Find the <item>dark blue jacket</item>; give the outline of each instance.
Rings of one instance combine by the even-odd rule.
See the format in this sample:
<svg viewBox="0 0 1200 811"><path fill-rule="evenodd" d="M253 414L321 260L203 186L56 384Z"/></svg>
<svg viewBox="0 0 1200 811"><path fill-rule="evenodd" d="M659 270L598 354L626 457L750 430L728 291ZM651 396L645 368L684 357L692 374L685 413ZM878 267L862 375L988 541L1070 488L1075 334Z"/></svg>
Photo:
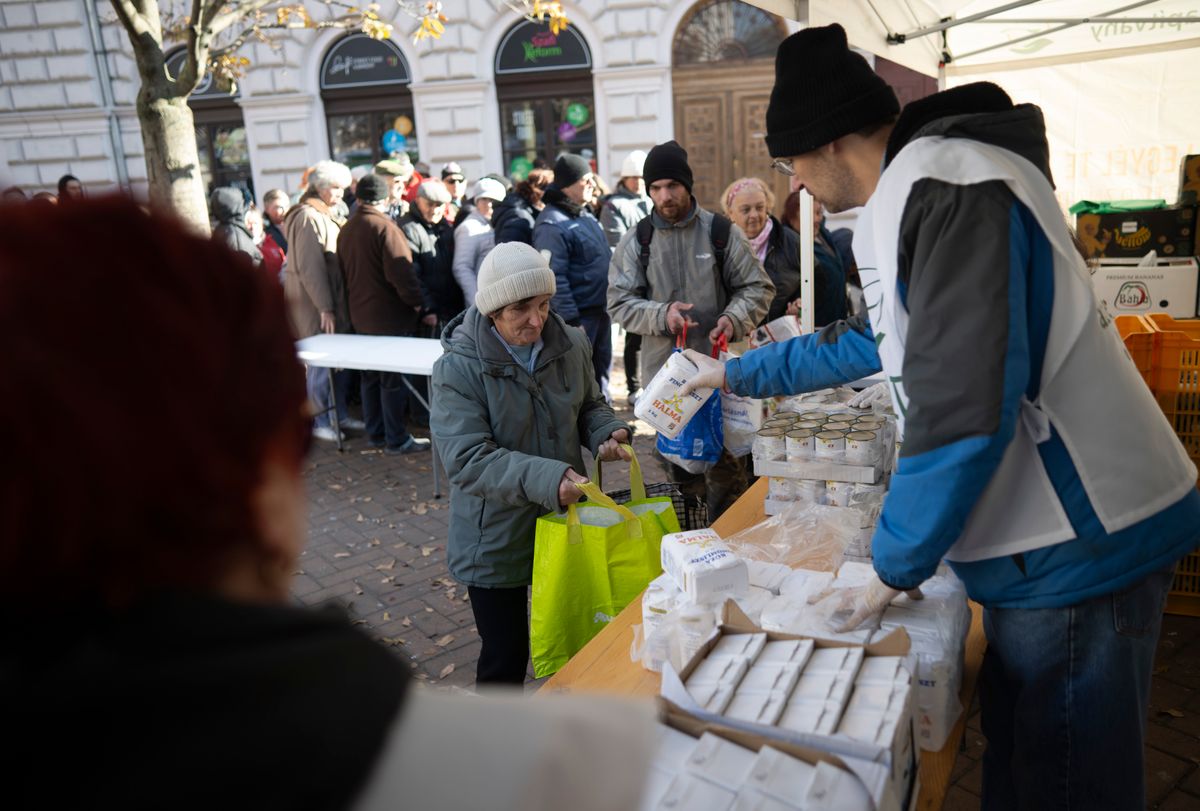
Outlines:
<svg viewBox="0 0 1200 811"><path fill-rule="evenodd" d="M1054 306L1053 258L1047 237L1028 209L1000 182L962 184L928 178L915 184L901 220L898 277L901 302L911 316L902 378L908 399L904 445L873 540L874 568L884 582L901 589L914 587L930 576L961 533L972 510L992 478L1015 432L1022 396L1036 401ZM1052 428L1051 438L1037 446L1044 467L1077 536L1073 540L1014 555L951 565L973 598L990 608L1051 608L1068 606L1129 587L1182 557L1200 542L1200 493L1194 490L1173 505L1119 532L1105 532L1062 439ZM727 384L736 394L760 396L809 391L864 377L881 369L873 334L866 323L852 318L817 333L759 349L727 364ZM890 158L910 139L930 135L973 138L1018 152L1048 173L1048 154L1040 110L1029 106L984 111L953 109L948 92L906 106L889 143ZM940 103L942 114L915 121L913 117Z"/></svg>
<svg viewBox="0 0 1200 811"><path fill-rule="evenodd" d="M533 233L533 247L540 251L548 251L550 265L556 276L557 290L551 306L568 324L578 325L581 311L595 309L604 310L607 302L608 274L611 257L611 251L601 226L592 214L584 208L572 204L552 185L545 194L546 206L537 218Z"/></svg>
<svg viewBox="0 0 1200 811"><path fill-rule="evenodd" d="M493 210L492 225L495 232L495 244L514 241L532 245L532 231L538 213L535 208L514 190Z"/></svg>

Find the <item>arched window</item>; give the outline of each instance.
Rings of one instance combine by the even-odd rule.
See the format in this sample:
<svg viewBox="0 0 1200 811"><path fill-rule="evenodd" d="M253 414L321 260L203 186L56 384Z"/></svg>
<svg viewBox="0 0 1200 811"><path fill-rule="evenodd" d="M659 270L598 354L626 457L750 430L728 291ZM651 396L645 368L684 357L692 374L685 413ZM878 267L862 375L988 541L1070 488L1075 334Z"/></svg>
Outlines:
<svg viewBox="0 0 1200 811"><path fill-rule="evenodd" d="M673 45L673 64L677 66L735 61L763 58L773 58L779 45L787 34L779 19L760 9L737 0L709 0L697 5L677 30Z"/></svg>

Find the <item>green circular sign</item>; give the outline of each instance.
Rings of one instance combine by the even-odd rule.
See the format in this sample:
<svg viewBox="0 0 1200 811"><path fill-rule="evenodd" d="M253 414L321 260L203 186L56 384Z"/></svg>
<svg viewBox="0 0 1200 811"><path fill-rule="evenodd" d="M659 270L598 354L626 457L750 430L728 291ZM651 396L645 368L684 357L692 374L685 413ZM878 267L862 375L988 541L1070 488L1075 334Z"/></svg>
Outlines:
<svg viewBox="0 0 1200 811"><path fill-rule="evenodd" d="M532 161L524 156L516 156L510 161L509 170L509 176L515 180L525 180L533 167Z"/></svg>
<svg viewBox="0 0 1200 811"><path fill-rule="evenodd" d="M587 105L580 103L573 103L568 106L566 113L566 118L568 122L578 128L587 122L591 116Z"/></svg>

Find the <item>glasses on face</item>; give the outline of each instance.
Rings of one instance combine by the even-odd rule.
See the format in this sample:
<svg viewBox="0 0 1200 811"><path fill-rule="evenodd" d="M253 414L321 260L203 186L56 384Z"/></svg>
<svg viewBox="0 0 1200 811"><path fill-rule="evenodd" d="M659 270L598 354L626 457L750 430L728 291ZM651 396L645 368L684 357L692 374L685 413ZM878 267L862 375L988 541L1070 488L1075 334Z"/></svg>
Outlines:
<svg viewBox="0 0 1200 811"><path fill-rule="evenodd" d="M777 158L772 161L771 166L774 170L786 176L791 177L795 176L795 171L793 167L791 158Z"/></svg>

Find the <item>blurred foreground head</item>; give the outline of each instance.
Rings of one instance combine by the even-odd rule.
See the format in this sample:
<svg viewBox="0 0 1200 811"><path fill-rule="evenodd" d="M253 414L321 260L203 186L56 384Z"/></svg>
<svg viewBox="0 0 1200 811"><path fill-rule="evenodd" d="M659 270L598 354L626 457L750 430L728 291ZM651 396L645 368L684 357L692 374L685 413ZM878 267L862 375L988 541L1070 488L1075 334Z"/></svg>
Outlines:
<svg viewBox="0 0 1200 811"><path fill-rule="evenodd" d="M174 219L145 213L129 199L107 198L55 208L4 206L0 254L0 442L7 458L0 470L0 611L39 615L85 607L118 608L160 591L214 592L262 585L262 597L286 582L304 536L302 483L298 511L289 492L296 488L309 430L302 368L297 360L279 285L253 269L246 258L212 241L193 236Z"/></svg>

